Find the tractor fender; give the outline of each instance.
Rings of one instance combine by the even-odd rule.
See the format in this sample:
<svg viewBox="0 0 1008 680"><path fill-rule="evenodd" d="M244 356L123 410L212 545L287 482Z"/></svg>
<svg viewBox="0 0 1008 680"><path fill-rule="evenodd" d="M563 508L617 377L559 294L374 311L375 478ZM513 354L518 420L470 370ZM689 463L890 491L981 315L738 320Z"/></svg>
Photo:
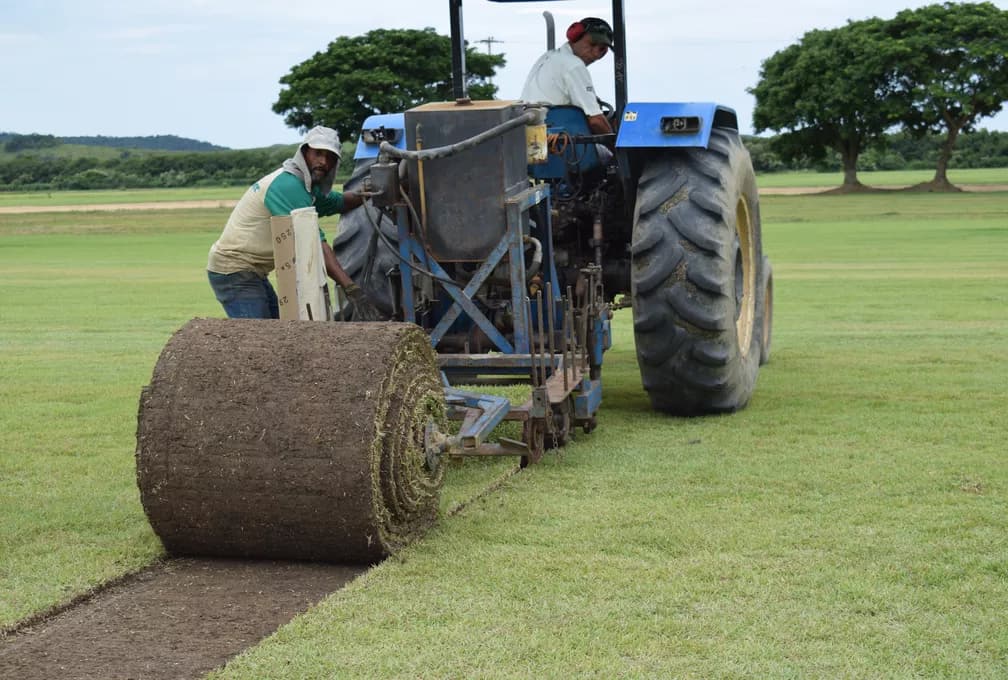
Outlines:
<svg viewBox="0 0 1008 680"><path fill-rule="evenodd" d="M712 128L725 128L738 131L737 115L733 109L714 103L707 102L675 103L629 102L622 113L616 143L617 149L692 148L708 148Z"/></svg>
<svg viewBox="0 0 1008 680"><path fill-rule="evenodd" d="M383 141L387 141L399 149L406 150L406 143L404 113L379 114L370 116L364 121L354 154L354 160L359 161L363 159L374 159L378 157L380 145Z"/></svg>
<svg viewBox="0 0 1008 680"><path fill-rule="evenodd" d="M736 112L731 108L712 102L665 103L651 102L629 102L621 114L616 143L616 156L618 160L619 174L626 196L635 196L638 180L646 164L653 158L664 155L685 153L691 150L709 148L712 130L717 128L738 136L738 121Z"/></svg>

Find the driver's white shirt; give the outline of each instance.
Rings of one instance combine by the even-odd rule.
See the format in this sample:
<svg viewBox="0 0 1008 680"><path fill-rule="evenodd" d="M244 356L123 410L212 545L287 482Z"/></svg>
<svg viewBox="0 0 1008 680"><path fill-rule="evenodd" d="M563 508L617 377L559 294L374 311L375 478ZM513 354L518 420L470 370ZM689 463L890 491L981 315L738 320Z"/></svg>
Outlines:
<svg viewBox="0 0 1008 680"><path fill-rule="evenodd" d="M575 105L582 109L587 117L598 115L602 113L596 97L590 73L582 60L573 53L570 43L564 43L561 47L547 52L540 57L530 70L521 94L521 100L531 103L546 103L552 105Z"/></svg>

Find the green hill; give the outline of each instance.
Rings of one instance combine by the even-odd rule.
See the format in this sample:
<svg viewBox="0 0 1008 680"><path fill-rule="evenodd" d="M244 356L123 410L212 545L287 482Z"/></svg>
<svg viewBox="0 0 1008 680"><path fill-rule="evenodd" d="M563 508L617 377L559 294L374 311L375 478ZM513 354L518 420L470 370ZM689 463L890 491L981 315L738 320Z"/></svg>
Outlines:
<svg viewBox="0 0 1008 680"><path fill-rule="evenodd" d="M175 151L211 151L228 150L228 147L219 146L203 141L180 137L173 135L154 135L156 136L132 137L116 137L96 136L62 137L64 143L88 146Z"/></svg>
<svg viewBox="0 0 1008 680"><path fill-rule="evenodd" d="M229 148L203 141L171 135L158 135L138 137L92 136L59 137L46 134L22 134L10 132L0 132L0 143L4 152L15 153L26 151L37 151L43 149L56 149L62 146L161 151L221 151Z"/></svg>
<svg viewBox="0 0 1008 680"><path fill-rule="evenodd" d="M36 191L147 188L245 185L275 169L296 150L297 145L276 145L264 148L234 150L172 136L137 138L122 137L62 138L51 135L15 135L0 132L0 191ZM182 149L183 142L198 145L196 149ZM147 146L128 146L141 141ZM347 173L353 164L346 164Z"/></svg>

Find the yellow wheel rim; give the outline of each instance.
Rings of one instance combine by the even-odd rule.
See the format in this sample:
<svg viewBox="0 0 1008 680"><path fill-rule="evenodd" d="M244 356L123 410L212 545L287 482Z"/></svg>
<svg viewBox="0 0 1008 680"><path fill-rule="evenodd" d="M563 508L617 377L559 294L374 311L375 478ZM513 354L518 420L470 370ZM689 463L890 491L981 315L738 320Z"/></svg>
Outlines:
<svg viewBox="0 0 1008 680"><path fill-rule="evenodd" d="M735 292L738 309L736 327L740 353L744 358L750 350L754 330L756 273L752 216L747 202L743 196L738 202L736 209L736 229L738 237L739 249L736 265L736 277Z"/></svg>

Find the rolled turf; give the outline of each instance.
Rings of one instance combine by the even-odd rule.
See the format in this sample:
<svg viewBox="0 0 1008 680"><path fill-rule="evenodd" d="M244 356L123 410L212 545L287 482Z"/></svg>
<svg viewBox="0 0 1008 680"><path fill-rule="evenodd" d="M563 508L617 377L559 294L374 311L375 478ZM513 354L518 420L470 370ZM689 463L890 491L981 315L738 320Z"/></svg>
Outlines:
<svg viewBox="0 0 1008 680"><path fill-rule="evenodd" d="M346 563L374 563L402 548L424 532L436 519L442 472L428 469L423 444L426 425L444 418L443 395L429 338L415 325L399 323L353 323L228 319L193 319L170 339L156 363L150 385L144 388L139 405L136 460L141 499L151 525L171 554L317 560Z"/></svg>

